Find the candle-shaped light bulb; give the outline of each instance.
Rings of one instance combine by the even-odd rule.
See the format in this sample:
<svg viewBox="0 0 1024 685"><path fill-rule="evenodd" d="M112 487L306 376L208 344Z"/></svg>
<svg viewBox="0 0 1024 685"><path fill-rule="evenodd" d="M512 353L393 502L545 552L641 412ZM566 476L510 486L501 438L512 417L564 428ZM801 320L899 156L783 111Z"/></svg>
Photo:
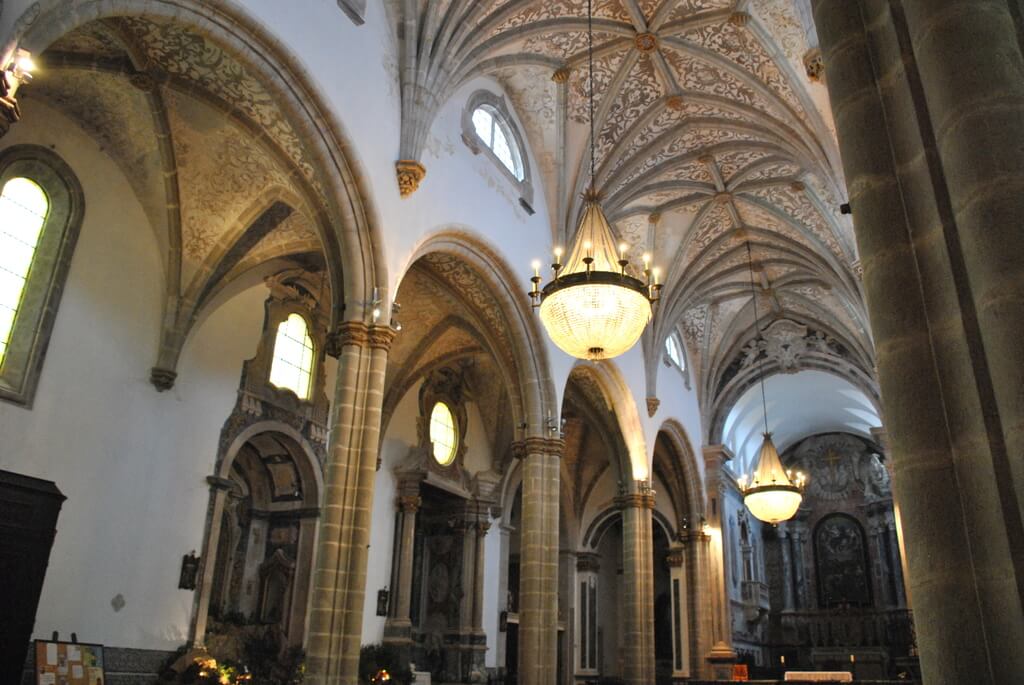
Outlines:
<svg viewBox="0 0 1024 685"><path fill-rule="evenodd" d="M643 261L645 270L649 269L650 261L651 261L651 257L650 253L645 252L642 256Z"/></svg>
<svg viewBox="0 0 1024 685"><path fill-rule="evenodd" d="M780 657L780 661L781 665L785 666L785 656L783 655L781 656Z"/></svg>
<svg viewBox="0 0 1024 685"><path fill-rule="evenodd" d="M560 263L561 258L563 254L563 248L559 246L555 246L554 251L555 263Z"/></svg>
<svg viewBox="0 0 1024 685"><path fill-rule="evenodd" d="M653 285L657 285L659 280L660 270L658 267L654 267L652 270Z"/></svg>
<svg viewBox="0 0 1024 685"><path fill-rule="evenodd" d="M540 276L539 272L541 264L539 260L533 260L531 265L534 271L534 276L538 277Z"/></svg>
<svg viewBox="0 0 1024 685"><path fill-rule="evenodd" d="M619 244L620 259L624 259L627 251L628 247L627 243L623 242Z"/></svg>
<svg viewBox="0 0 1024 685"><path fill-rule="evenodd" d="M583 245L584 249L588 256L589 256L593 247L592 241L586 240Z"/></svg>

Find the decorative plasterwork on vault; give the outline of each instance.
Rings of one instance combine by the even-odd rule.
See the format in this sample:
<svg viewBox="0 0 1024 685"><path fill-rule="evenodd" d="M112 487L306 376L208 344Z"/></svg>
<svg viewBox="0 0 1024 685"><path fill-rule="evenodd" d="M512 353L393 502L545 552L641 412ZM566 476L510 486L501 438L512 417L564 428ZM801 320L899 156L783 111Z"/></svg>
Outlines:
<svg viewBox="0 0 1024 685"><path fill-rule="evenodd" d="M607 213L632 257L648 249L661 256L668 273L658 331L666 331L698 310L706 332L693 354L700 362L699 377L724 364L722 356L742 334L736 316L749 316L740 302L744 241L752 241L767 274L761 287L773 316L788 315L809 326L828 329L849 348L872 355L861 289L854 270L857 258L850 220L836 211L845 194L827 98L821 84L808 77L804 56L818 44L805 0L791 2L712 0L606 0L594 5L594 83L599 185ZM403 87L420 107L403 112L402 158L418 159L438 106L467 79L489 74L502 85L523 126L542 176L534 186L546 193L555 241L565 242L582 208L577 197L586 183L588 159L586 0L452 2L394 5L395 23L422 29L399 36L403 58L413 66L402 71Z"/></svg>

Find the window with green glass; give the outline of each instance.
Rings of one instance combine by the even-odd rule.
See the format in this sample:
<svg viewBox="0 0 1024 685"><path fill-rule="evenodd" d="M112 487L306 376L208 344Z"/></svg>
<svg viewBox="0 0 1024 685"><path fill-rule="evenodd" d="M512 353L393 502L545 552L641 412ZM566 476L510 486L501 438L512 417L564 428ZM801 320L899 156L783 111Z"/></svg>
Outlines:
<svg viewBox="0 0 1024 685"><path fill-rule="evenodd" d="M297 313L293 313L279 324L276 336L269 380L276 387L292 390L300 399L309 399L311 387L314 355L314 348L305 319Z"/></svg>
<svg viewBox="0 0 1024 685"><path fill-rule="evenodd" d="M6 358L6 354L40 237L49 209L49 201L41 187L28 178L17 177L7 180L0 192L0 366Z"/></svg>

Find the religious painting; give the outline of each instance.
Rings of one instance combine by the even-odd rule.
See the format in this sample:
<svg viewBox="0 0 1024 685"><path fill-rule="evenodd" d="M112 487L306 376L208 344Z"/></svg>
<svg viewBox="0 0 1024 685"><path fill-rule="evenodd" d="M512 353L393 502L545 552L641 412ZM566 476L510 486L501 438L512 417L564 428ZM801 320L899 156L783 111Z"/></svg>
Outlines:
<svg viewBox="0 0 1024 685"><path fill-rule="evenodd" d="M871 606L871 593L864 534L860 525L853 517L843 514L834 514L824 517L816 528L814 538L819 600L822 609L846 606Z"/></svg>

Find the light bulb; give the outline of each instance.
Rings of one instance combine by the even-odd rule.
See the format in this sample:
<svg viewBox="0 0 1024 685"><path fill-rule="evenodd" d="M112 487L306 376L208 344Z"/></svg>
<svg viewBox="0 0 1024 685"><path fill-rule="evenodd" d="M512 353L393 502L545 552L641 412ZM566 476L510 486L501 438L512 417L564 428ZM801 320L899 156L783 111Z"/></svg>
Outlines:
<svg viewBox="0 0 1024 685"><path fill-rule="evenodd" d="M534 271L534 276L539 278L539 272L541 264L539 260L532 260L532 267Z"/></svg>

